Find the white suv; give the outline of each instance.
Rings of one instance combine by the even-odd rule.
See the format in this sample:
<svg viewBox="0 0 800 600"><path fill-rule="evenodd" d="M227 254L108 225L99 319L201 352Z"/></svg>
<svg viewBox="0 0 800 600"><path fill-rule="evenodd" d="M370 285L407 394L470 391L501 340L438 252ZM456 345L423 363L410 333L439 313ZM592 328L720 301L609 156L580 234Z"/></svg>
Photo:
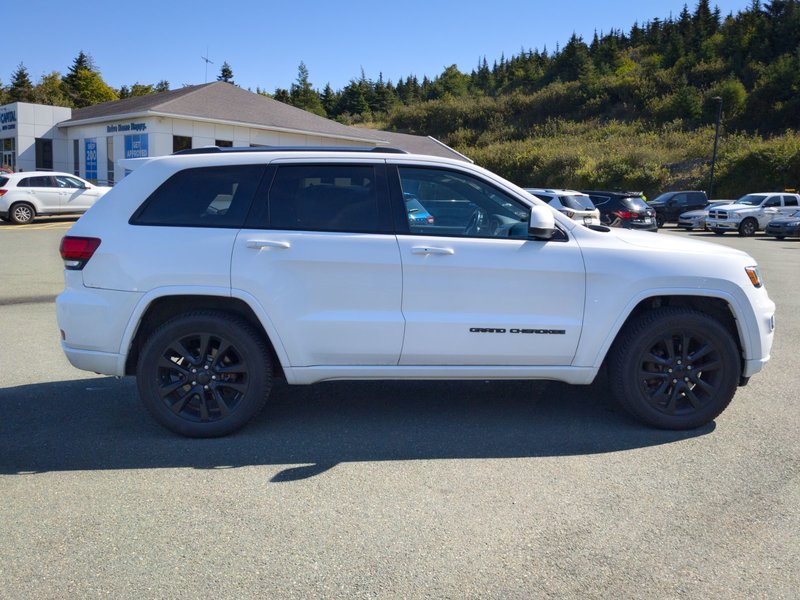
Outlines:
<svg viewBox="0 0 800 600"><path fill-rule="evenodd" d="M112 188L97 186L71 174L50 171L40 172L0 173L0 219L19 224L30 223L37 215L78 214L86 212L97 200Z"/></svg>
<svg viewBox="0 0 800 600"><path fill-rule="evenodd" d="M527 192L548 203L555 209L572 219L585 225L600 225L600 211L595 206L588 195L574 190L558 189L524 188Z"/></svg>
<svg viewBox="0 0 800 600"><path fill-rule="evenodd" d="M266 403L273 378L281 374L291 385L347 379L551 379L589 385L606 363L612 391L631 414L653 426L677 429L698 427L715 418L731 400L737 387L765 366L773 340L773 307L751 256L719 245L625 230L580 226L502 178L465 162L386 151L210 148L171 156L123 162L132 172L72 227L60 246L65 266L65 290L56 301L63 348L73 366L113 376L136 375L142 400L155 419L174 432L199 437L226 435L247 423ZM433 219L419 220L406 209L410 193Z"/></svg>

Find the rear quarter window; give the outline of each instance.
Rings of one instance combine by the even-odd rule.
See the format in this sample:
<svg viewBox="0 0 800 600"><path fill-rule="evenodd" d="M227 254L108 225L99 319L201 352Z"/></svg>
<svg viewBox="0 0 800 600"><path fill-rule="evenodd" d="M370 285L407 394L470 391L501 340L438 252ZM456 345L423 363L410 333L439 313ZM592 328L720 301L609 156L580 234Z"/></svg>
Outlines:
<svg viewBox="0 0 800 600"><path fill-rule="evenodd" d="M130 224L156 226L223 227L242 227L265 170L264 165L232 165L228 166L187 169L174 174L150 195L131 219Z"/></svg>
<svg viewBox="0 0 800 600"><path fill-rule="evenodd" d="M0 176L0 187L4 187L9 181L9 178L4 177Z"/></svg>

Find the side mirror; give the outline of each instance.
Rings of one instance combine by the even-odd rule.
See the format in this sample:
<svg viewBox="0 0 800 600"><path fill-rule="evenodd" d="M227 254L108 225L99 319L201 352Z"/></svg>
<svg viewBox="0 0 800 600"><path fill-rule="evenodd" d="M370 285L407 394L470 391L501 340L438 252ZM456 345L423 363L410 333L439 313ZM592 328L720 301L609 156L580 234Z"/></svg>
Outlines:
<svg viewBox="0 0 800 600"><path fill-rule="evenodd" d="M529 236L539 239L548 240L554 236L556 231L555 226L555 220L553 212L548 206L532 206L530 213L528 228L528 232Z"/></svg>

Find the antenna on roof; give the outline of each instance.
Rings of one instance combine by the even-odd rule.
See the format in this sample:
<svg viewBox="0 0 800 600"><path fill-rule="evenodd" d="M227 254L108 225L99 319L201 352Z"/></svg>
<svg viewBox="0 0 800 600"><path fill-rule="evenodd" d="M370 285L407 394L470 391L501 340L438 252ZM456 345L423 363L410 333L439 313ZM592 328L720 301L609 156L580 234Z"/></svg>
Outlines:
<svg viewBox="0 0 800 600"><path fill-rule="evenodd" d="M204 82L207 83L207 74L208 64L214 64L213 61L209 60L208 55L208 46L205 54L207 55L205 56L201 56L201 59L205 61L205 77Z"/></svg>

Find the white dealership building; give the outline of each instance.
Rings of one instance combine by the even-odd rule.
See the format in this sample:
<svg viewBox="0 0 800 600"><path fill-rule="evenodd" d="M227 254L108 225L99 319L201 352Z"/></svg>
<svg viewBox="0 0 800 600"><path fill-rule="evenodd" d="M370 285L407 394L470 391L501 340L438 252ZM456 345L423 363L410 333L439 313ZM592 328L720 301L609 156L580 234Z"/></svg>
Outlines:
<svg viewBox="0 0 800 600"><path fill-rule="evenodd" d="M70 172L93 181L113 183L124 176L124 170L118 163L119 159L167 155L179 150L209 146L345 146L394 147L416 153L470 160L432 137L415 136L347 126L224 82L214 82L165 92L106 103L80 109L73 109L18 102L0 106L0 163L16 171L52 170Z"/></svg>

